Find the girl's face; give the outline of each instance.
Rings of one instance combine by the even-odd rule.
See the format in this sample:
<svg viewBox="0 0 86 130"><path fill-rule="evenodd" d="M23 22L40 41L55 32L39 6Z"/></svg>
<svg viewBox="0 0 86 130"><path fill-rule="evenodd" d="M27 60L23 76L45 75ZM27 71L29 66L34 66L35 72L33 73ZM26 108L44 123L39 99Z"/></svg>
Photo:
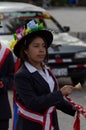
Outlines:
<svg viewBox="0 0 86 130"><path fill-rule="evenodd" d="M44 59L46 55L46 44L42 38L40 37L35 38L31 43L30 43L28 48L25 52L28 58L28 61L34 65L40 64Z"/></svg>

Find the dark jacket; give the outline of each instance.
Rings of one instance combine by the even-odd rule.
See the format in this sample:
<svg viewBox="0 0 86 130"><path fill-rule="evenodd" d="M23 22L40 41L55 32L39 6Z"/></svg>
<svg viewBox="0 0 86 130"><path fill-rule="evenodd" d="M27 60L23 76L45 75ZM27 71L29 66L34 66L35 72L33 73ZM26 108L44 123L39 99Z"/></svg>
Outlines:
<svg viewBox="0 0 86 130"><path fill-rule="evenodd" d="M10 90L13 84L14 76L14 61L13 57L12 52L9 51L9 53L6 57L4 62L3 63L0 67L0 81L2 81L4 86L2 87L4 88L0 88L0 120L4 119L8 119L11 118L12 114L11 116L11 110L9 101L8 96L8 91L10 87ZM1 60L0 63L1 65Z"/></svg>
<svg viewBox="0 0 86 130"><path fill-rule="evenodd" d="M18 101L24 106L34 112L44 113L50 106L56 106L57 109L59 109L64 112L72 116L74 116L75 112L72 107L70 103L65 100L64 99L62 95L61 91L57 91L56 89L57 87L57 83L56 83L54 91L51 94L50 89L48 83L44 80L42 76L36 71L37 72L30 73L25 66L22 66L18 71L15 76L16 90L17 92L16 96ZM42 126L40 124L27 120L20 116L19 116L17 124L17 129L15 130L42 130ZM58 123L57 115L56 110L52 113L53 123L55 130L59 130Z"/></svg>

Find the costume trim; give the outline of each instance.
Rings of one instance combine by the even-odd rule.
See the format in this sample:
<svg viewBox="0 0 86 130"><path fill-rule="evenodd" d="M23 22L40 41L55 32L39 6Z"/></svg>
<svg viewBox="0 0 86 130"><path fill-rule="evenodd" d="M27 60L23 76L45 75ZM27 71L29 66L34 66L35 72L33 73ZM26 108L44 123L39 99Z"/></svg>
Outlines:
<svg viewBox="0 0 86 130"><path fill-rule="evenodd" d="M55 106L53 106L48 109L47 110L44 114L40 114L40 113L33 112L30 110L26 108L19 103L17 101L18 110L18 114L25 118L25 119L36 122L42 125L43 126L42 130L53 130L54 128L52 124L52 116L51 115L54 110L55 110Z"/></svg>
<svg viewBox="0 0 86 130"><path fill-rule="evenodd" d="M0 66L1 68L3 64L10 51L9 49L2 46L1 50L0 51Z"/></svg>

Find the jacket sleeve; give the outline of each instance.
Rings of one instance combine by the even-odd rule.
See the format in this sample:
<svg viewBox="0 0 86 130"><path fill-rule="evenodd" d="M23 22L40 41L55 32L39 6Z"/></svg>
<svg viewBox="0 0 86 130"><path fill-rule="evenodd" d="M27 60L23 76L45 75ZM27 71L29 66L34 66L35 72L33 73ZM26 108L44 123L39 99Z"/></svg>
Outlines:
<svg viewBox="0 0 86 130"><path fill-rule="evenodd" d="M59 102L56 107L57 107L57 109L62 111L63 112L72 116L74 116L76 111L73 106L72 106L70 102L69 102L64 98L63 97L63 101Z"/></svg>
<svg viewBox="0 0 86 130"><path fill-rule="evenodd" d="M0 80L3 82L4 87L1 89L6 90L8 89L13 87L12 86L14 81L14 60L12 52L10 51L5 61L5 65L7 66L7 70L4 71L6 71L5 76L4 74Z"/></svg>

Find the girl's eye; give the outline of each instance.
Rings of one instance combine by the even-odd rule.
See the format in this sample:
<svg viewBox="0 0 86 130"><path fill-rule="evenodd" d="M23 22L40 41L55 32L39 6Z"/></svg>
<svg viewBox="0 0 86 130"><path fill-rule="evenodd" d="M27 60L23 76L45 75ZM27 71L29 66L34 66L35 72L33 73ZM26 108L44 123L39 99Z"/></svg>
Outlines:
<svg viewBox="0 0 86 130"><path fill-rule="evenodd" d="M46 45L43 45L44 48L46 48Z"/></svg>
<svg viewBox="0 0 86 130"><path fill-rule="evenodd" d="M46 48L46 44L42 44L41 46L38 44L34 44L33 47L41 47Z"/></svg>
<svg viewBox="0 0 86 130"><path fill-rule="evenodd" d="M41 47L38 45L34 45L34 47ZM44 44L42 47L46 47Z"/></svg>
<svg viewBox="0 0 86 130"><path fill-rule="evenodd" d="M38 45L34 45L34 47L40 47Z"/></svg>

